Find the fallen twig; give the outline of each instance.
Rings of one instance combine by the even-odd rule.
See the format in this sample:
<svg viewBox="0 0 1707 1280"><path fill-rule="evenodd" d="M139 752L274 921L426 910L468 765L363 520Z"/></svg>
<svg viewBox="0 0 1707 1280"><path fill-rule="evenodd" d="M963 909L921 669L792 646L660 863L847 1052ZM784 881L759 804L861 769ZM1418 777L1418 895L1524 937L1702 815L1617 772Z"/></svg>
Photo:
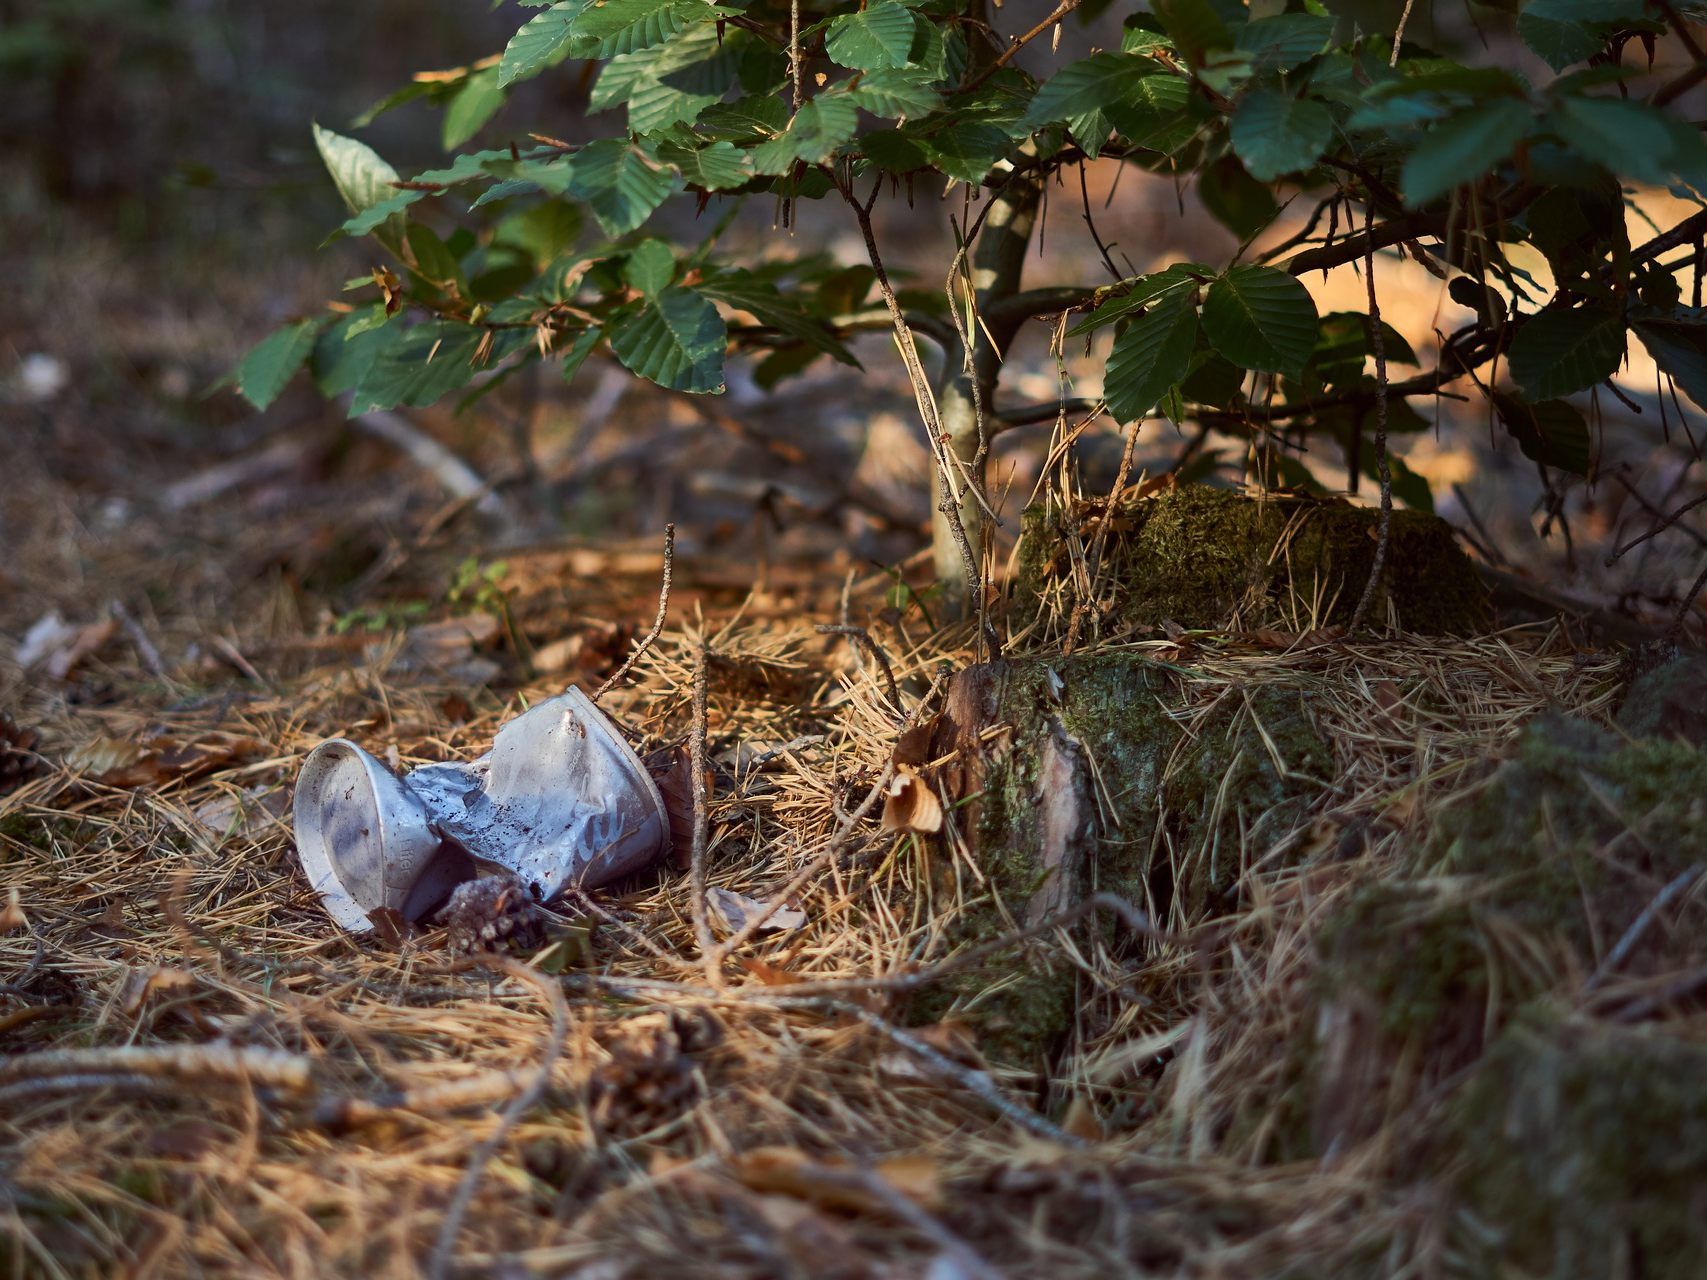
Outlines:
<svg viewBox="0 0 1707 1280"><path fill-rule="evenodd" d="M665 525L663 557L658 609L653 625L618 669L600 685L591 698L595 704L627 674L657 639L662 630L666 616L673 575L674 522Z"/></svg>

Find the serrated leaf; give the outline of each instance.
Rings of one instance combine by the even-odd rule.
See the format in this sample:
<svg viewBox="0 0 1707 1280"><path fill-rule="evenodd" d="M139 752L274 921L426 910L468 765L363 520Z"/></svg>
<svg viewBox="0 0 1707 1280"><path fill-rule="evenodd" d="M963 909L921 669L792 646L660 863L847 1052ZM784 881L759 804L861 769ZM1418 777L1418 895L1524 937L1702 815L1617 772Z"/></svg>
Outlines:
<svg viewBox="0 0 1707 1280"><path fill-rule="evenodd" d="M700 293L731 308L751 314L761 323L809 345L816 351L829 354L842 363L859 368L859 362L835 336L821 318L778 290L774 285L741 268L725 268L706 275L697 287Z"/></svg>
<svg viewBox="0 0 1707 1280"><path fill-rule="evenodd" d="M613 353L634 373L667 388L692 392L720 392L723 387L723 366L727 335L724 323L710 300L687 288L672 286L611 323L608 336Z"/></svg>
<svg viewBox="0 0 1707 1280"><path fill-rule="evenodd" d="M828 159L840 146L852 138L858 124L858 109L847 95L825 94L806 102L795 115L784 133L752 149L752 160L757 173L769 175L785 174L797 161L816 164Z"/></svg>
<svg viewBox="0 0 1707 1280"><path fill-rule="evenodd" d="M365 128L381 115L417 99L434 96L441 87L431 82L411 81L377 101L350 121L349 128L357 130Z"/></svg>
<svg viewBox="0 0 1707 1280"><path fill-rule="evenodd" d="M1554 399L1531 403L1506 393L1495 392L1493 399L1502 421L1525 455L1542 464L1577 475L1587 476L1592 460L1592 440L1586 423L1581 414L1567 402Z"/></svg>
<svg viewBox="0 0 1707 1280"><path fill-rule="evenodd" d="M890 173L906 173L929 167L931 158L923 142L916 133L909 130L877 130L861 135L859 139L860 152L866 159L879 168Z"/></svg>
<svg viewBox="0 0 1707 1280"><path fill-rule="evenodd" d="M1557 131L1575 151L1614 173L1657 184L1664 184L1672 175L1672 137L1668 119L1654 108L1638 102L1611 98L1570 97L1561 101L1556 108Z"/></svg>
<svg viewBox="0 0 1707 1280"><path fill-rule="evenodd" d="M1414 207L1428 202L1460 185L1477 180L1510 154L1519 141L1528 135L1535 121L1531 109L1526 102L1502 98L1481 103L1428 130L1404 164L1402 180L1406 203Z"/></svg>
<svg viewBox="0 0 1707 1280"><path fill-rule="evenodd" d="M714 105L705 109L696 120L697 129L708 137L735 142L747 142L771 139L786 130L789 122L787 108L780 98L772 96L749 96L728 104Z"/></svg>
<svg viewBox="0 0 1707 1280"><path fill-rule="evenodd" d="M582 331L564 357L561 369L561 375L565 383L571 382L576 374L597 346L603 334L601 329L594 327Z"/></svg>
<svg viewBox="0 0 1707 1280"><path fill-rule="evenodd" d="M932 161L946 176L974 185L980 182L993 166L1008 155L1010 141L1005 131L994 125L975 122L961 122L949 126L921 141Z"/></svg>
<svg viewBox="0 0 1707 1280"><path fill-rule="evenodd" d="M668 195L672 185L671 173L629 143L619 139L602 139L586 145L572 160L568 193L588 204L607 236L620 236L641 226Z"/></svg>
<svg viewBox="0 0 1707 1280"><path fill-rule="evenodd" d="M1284 13L1253 20L1237 32L1234 48L1250 54L1257 70L1290 71L1327 49L1333 38L1334 21L1326 16L1303 13Z"/></svg>
<svg viewBox="0 0 1707 1280"><path fill-rule="evenodd" d="M1153 0L1152 7L1176 46L1194 67L1202 64L1208 52L1229 47L1233 44L1233 34L1211 0Z"/></svg>
<svg viewBox="0 0 1707 1280"><path fill-rule="evenodd" d="M1143 76L1133 85L1123 99L1108 106L1107 111L1114 126L1133 146L1168 154L1183 146L1198 130L1190 109L1191 97L1190 85L1185 79L1171 75Z"/></svg>
<svg viewBox="0 0 1707 1280"><path fill-rule="evenodd" d="M708 190L729 190L743 185L754 175L748 156L728 141L716 141L696 150L672 144L661 146L657 153L660 161L677 167L687 185Z"/></svg>
<svg viewBox="0 0 1707 1280"><path fill-rule="evenodd" d="M397 225L392 219L398 219L405 209L425 196L426 192L405 189L399 191L346 220L338 229L339 233L351 235L365 235L386 224Z"/></svg>
<svg viewBox="0 0 1707 1280"><path fill-rule="evenodd" d="M1691 311L1636 319L1632 327L1659 367L1699 406L1707 406L1707 327L1699 313Z"/></svg>
<svg viewBox="0 0 1707 1280"><path fill-rule="evenodd" d="M349 410L351 416L401 405L425 407L467 384L477 372L470 363L487 331L475 327L447 322L434 322L397 332L391 341L382 346L354 388ZM350 340L360 342L365 335Z"/></svg>
<svg viewBox="0 0 1707 1280"><path fill-rule="evenodd" d="M1576 62L1589 59L1602 51L1607 33L1621 22L1641 18L1643 8L1642 0L1530 0L1517 19L1517 31L1524 42L1556 72Z"/></svg>
<svg viewBox="0 0 1707 1280"><path fill-rule="evenodd" d="M526 253L537 268L543 268L572 248L582 229L582 215L578 206L565 201L548 200L505 217L494 230L493 238L494 244L518 249Z"/></svg>
<svg viewBox="0 0 1707 1280"><path fill-rule="evenodd" d="M919 72L899 70L872 71L861 77L858 86L848 94L859 108L877 116L897 119L918 117L927 114L940 104L941 99Z"/></svg>
<svg viewBox="0 0 1707 1280"><path fill-rule="evenodd" d="M623 281L631 288L649 296L656 296L672 283L676 270L675 257L669 246L662 240L651 237L631 250L622 268Z"/></svg>
<svg viewBox="0 0 1707 1280"><path fill-rule="evenodd" d="M532 18L508 42L499 63L499 84L504 87L536 75L567 52L574 39L572 28L588 0L564 0Z"/></svg>
<svg viewBox="0 0 1707 1280"><path fill-rule="evenodd" d="M676 123L690 123L707 107L721 99L737 81L743 42L739 33L720 41L715 24L705 24L662 46L615 58L605 65L588 103L595 111L625 102L630 132L640 134L661 131Z"/></svg>
<svg viewBox="0 0 1707 1280"><path fill-rule="evenodd" d="M893 0L876 0L861 10L836 17L829 22L825 51L837 65L856 70L892 70L907 66L915 35L915 19L909 10Z"/></svg>
<svg viewBox="0 0 1707 1280"><path fill-rule="evenodd" d="M476 72L469 76L447 106L442 122L441 139L443 147L448 151L457 149L476 134L504 104L504 94L499 82L499 68L493 67Z"/></svg>
<svg viewBox="0 0 1707 1280"><path fill-rule="evenodd" d="M606 3L589 5L578 15L572 27L574 37L595 44L595 56L604 59L634 52L661 43L696 22L715 15L716 11L701 0L606 0Z"/></svg>
<svg viewBox="0 0 1707 1280"><path fill-rule="evenodd" d="M352 214L357 214L397 194L395 183L400 179L397 171L366 144L313 124L312 129L318 151L341 197Z"/></svg>
<svg viewBox="0 0 1707 1280"><path fill-rule="evenodd" d="M1149 415L1163 395L1186 375L1192 359L1198 332L1198 321L1188 293L1181 293L1158 303L1134 321L1116 338L1105 371L1104 393L1110 412L1118 420L1125 423Z"/></svg>
<svg viewBox="0 0 1707 1280"><path fill-rule="evenodd" d="M1235 150L1251 175L1261 181L1269 181L1313 167L1318 157L1327 150L1333 139L1333 119L1327 108L1319 102L1296 98L1279 90L1263 89L1250 92L1241 99L1230 122L1230 136Z"/></svg>
<svg viewBox="0 0 1707 1280"><path fill-rule="evenodd" d="M1279 206L1268 186L1253 179L1236 156L1224 155L1200 173L1198 188L1200 197L1211 215L1242 239L1250 237L1270 223L1279 213Z"/></svg>
<svg viewBox="0 0 1707 1280"><path fill-rule="evenodd" d="M1131 282L1128 292L1113 296L1099 304L1087 318L1068 330L1066 337L1076 336L1108 325L1168 294L1183 289L1193 289L1216 274L1212 267L1199 263L1175 263L1162 271L1139 277Z"/></svg>
<svg viewBox="0 0 1707 1280"><path fill-rule="evenodd" d="M1542 311L1525 322L1513 340L1508 357L1511 376L1523 387L1526 399L1534 403L1581 391L1614 375L1625 350L1625 327L1621 315L1607 307L1585 306L1573 308L1553 307Z"/></svg>
<svg viewBox="0 0 1707 1280"><path fill-rule="evenodd" d="M291 378L308 359L313 350L321 325L316 320L304 320L277 330L252 348L236 368L234 376L237 390L256 410L265 410L277 397Z"/></svg>
<svg viewBox="0 0 1707 1280"><path fill-rule="evenodd" d="M1247 265L1233 268L1210 286L1202 310L1203 330L1216 350L1240 368L1272 372L1296 373L1314 350L1318 332L1318 311L1309 293L1295 278L1275 268Z"/></svg>
<svg viewBox="0 0 1707 1280"><path fill-rule="evenodd" d="M1041 126L1104 108L1126 98L1136 79L1159 72L1158 64L1146 58L1121 53L1105 52L1068 64L1039 87L1021 122L1021 130L1030 132Z"/></svg>

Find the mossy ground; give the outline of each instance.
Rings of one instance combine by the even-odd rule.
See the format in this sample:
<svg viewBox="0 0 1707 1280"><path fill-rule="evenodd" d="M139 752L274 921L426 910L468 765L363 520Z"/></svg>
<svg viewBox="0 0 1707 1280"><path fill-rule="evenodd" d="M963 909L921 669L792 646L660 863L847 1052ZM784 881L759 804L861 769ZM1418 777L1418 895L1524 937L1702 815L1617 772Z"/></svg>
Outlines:
<svg viewBox="0 0 1707 1280"><path fill-rule="evenodd" d="M1096 607L1120 627L1155 628L1168 621L1187 628L1305 629L1345 624L1350 620L1373 565L1378 512L1340 502L1274 496L1257 499L1203 485L1187 485L1117 507L1111 519L1099 569L1110 584ZM1447 524L1424 512L1394 511L1387 563L1373 607L1375 619L1392 616L1403 631L1465 635L1484 630L1490 617L1487 595ZM1101 508L1083 503L1075 512L1035 506L1024 517L1015 600L1021 612L1034 612L1070 574L1073 539L1084 540L1103 518Z"/></svg>

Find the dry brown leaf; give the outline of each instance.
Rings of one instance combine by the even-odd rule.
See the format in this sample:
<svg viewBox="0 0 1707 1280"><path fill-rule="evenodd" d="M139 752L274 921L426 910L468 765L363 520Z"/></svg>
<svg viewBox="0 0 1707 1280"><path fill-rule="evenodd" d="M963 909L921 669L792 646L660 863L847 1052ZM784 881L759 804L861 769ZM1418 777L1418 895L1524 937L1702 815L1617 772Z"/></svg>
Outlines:
<svg viewBox="0 0 1707 1280"><path fill-rule="evenodd" d="M754 898L718 887L711 887L707 893L707 900L730 933L738 932L752 920L764 912L766 904ZM759 933L788 932L804 926L807 921L806 913L798 909L782 906L774 910L758 928Z"/></svg>
<svg viewBox="0 0 1707 1280"><path fill-rule="evenodd" d="M923 766L931 760L931 744L941 717L937 716L907 729L900 734L892 756L898 766Z"/></svg>
<svg viewBox="0 0 1707 1280"><path fill-rule="evenodd" d="M1382 710L1390 715L1404 704L1404 699L1397 685L1391 679L1379 679L1372 684L1371 689L1375 702Z"/></svg>
<svg viewBox="0 0 1707 1280"><path fill-rule="evenodd" d="M769 986L782 986L792 984L802 980L788 970L751 957L736 957L736 963L749 973L759 980L761 984Z"/></svg>
<svg viewBox="0 0 1707 1280"><path fill-rule="evenodd" d="M854 1213L889 1213L881 1192L869 1185L859 1167L848 1161L832 1158L818 1160L792 1148L776 1146L757 1148L737 1154L730 1162L731 1171L751 1191L795 1197L822 1208ZM919 1156L882 1162L868 1172L897 1192L928 1207L940 1201L940 1176L933 1162Z"/></svg>
<svg viewBox="0 0 1707 1280"><path fill-rule="evenodd" d="M126 982L121 1003L125 1013L133 1016L139 1012L151 996L191 989L197 984L194 975L184 969L162 966L156 966L145 970L139 969L133 970Z"/></svg>
<svg viewBox="0 0 1707 1280"><path fill-rule="evenodd" d="M665 808L671 845L671 858L677 870L686 870L690 861L694 827L693 776L690 753L684 745L672 749L661 772L654 761L653 775ZM711 771L707 770L706 782L708 795L711 788Z"/></svg>
<svg viewBox="0 0 1707 1280"><path fill-rule="evenodd" d="M888 831L931 833L939 832L943 824L943 810L940 802L929 785L910 765L898 765L888 787L881 822L881 830Z"/></svg>
<svg viewBox="0 0 1707 1280"><path fill-rule="evenodd" d="M180 745L164 739L138 741L101 735L89 740L72 749L65 758L66 767L86 780L120 788L157 786L173 780L205 775L233 762L268 752L266 744L248 738L222 738Z"/></svg>

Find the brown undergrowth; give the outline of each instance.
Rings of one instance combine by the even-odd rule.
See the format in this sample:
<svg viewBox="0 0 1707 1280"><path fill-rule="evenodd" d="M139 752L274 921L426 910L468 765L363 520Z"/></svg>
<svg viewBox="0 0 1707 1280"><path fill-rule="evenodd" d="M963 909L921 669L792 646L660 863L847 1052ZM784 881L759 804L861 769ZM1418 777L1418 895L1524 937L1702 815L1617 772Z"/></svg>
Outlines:
<svg viewBox="0 0 1707 1280"><path fill-rule="evenodd" d="M1498 1107L1474 1066L1520 1001L1554 1053L1568 1039L1662 1032L1699 1055L1704 1027L1688 996L1654 998L1702 955L1677 941L1678 912L1700 912L1698 882L1657 926L1669 944L1626 969L1606 962L1629 918L1593 917L1586 969L1563 961L1550 921L1500 908L1512 869L1438 853L1452 816L1490 786L1489 760L1519 752L1522 726L1545 712L1606 724L1617 700L1616 658L1574 651L1563 634L1511 631L1475 641L1413 638L1281 648L1207 638L1127 644L1172 671L1167 713L1189 733L1234 694L1271 687L1309 692L1334 767L1259 849L1240 849L1234 894L1194 918L1142 903L1169 927L1049 929L984 955L976 967L986 982L1041 964L1077 971L1076 1019L1045 1076L991 1065L981 1055L976 1002L916 1026L917 995L998 934L969 941L955 925L993 890L952 833L945 841L849 821L893 752L902 715L926 716L968 651L906 624L875 626L904 705L891 705L882 673L840 638L727 610L667 633L608 705L648 750L677 746L689 731L693 651L710 642L710 885L762 899L813 867L791 900L808 918L800 930L757 935L708 976L695 944L686 859L589 899L572 898L530 970L449 958L436 935L351 939L336 933L304 886L282 801L305 752L326 735L353 735L404 762L477 753L503 718L555 686L538 682L478 705L430 674L392 672L393 649L311 669L271 688L190 698L139 683L118 709L73 705L16 684L7 699L46 766L0 799L0 870L17 906L0 941L0 1253L10 1274L904 1275L1474 1273L1474 1242L1499 1212L1441 1130ZM1417 1031L1385 1024L1380 972L1354 949L1360 921L1398 971L1442 964L1483 974ZM93 738L134 741L153 733L208 749L206 769L110 786L76 749ZM1648 811L1584 838L1629 906L1659 869L1637 865ZM1464 908L1470 957L1442 961L1426 949L1441 901ZM1525 964L1503 1004L1486 991L1489 938ZM1397 917L1369 916L1371 895L1400 895ZM876 616L870 587L853 592L855 616ZM1502 1071L1535 1067L1502 1040Z"/></svg>

